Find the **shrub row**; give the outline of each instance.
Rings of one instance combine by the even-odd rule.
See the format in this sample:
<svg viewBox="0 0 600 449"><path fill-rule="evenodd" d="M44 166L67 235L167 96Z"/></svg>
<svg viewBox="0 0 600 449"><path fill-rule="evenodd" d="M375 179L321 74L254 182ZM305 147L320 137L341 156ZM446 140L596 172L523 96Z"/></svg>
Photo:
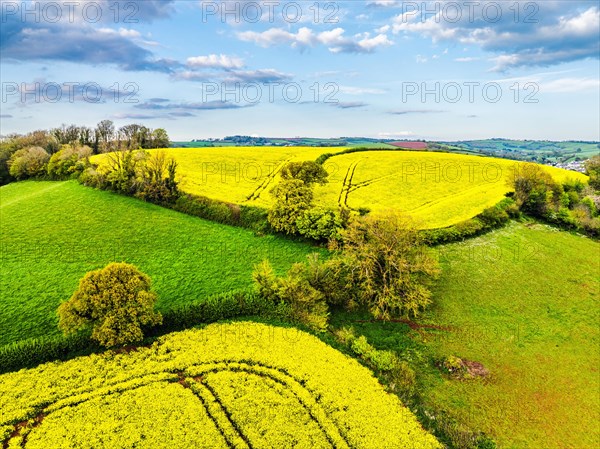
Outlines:
<svg viewBox="0 0 600 449"><path fill-rule="evenodd" d="M270 228L267 221L268 211L260 207L239 205L221 201L202 196L183 193L174 202L162 205L177 211L190 215L224 224L252 229L253 230L263 232L269 232Z"/></svg>
<svg viewBox="0 0 600 449"><path fill-rule="evenodd" d="M318 164L323 165L330 157L337 156L359 152L384 151L411 151L399 148L397 149L391 148L375 148L357 147L355 148L351 148L334 153L325 153L319 156L315 161Z"/></svg>
<svg viewBox="0 0 600 449"><path fill-rule="evenodd" d="M149 339L202 324L215 322L221 320L243 316L259 316L272 319L289 320L291 315L288 306L264 299L253 293L246 291L235 291L211 296L202 301L194 302L181 307L162 312L163 318L163 324L144 329L144 335ZM89 333L82 332L68 337L60 336L49 338L38 338L20 341L6 345L0 347L0 373L15 371L24 368L30 368L49 361L70 359L74 357L104 351L101 347L91 339Z"/></svg>
<svg viewBox="0 0 600 449"><path fill-rule="evenodd" d="M431 246L454 242L461 241L467 238L474 237L504 226L513 218L519 218L521 214L516 204L512 198L507 197L496 205L486 209L480 214L473 218L456 224L446 228L432 229L422 231L425 243Z"/></svg>

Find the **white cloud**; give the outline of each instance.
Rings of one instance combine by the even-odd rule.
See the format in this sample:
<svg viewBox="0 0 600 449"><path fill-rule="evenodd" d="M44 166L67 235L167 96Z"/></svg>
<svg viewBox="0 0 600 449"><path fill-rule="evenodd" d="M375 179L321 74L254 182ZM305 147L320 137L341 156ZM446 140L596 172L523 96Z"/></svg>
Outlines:
<svg viewBox="0 0 600 449"><path fill-rule="evenodd" d="M501 71L520 66L547 66L565 62L589 58L597 58L600 51L600 44L598 37L600 26L600 9L595 5L582 11L574 7L569 11L564 8L556 10L563 15L548 13L540 17L541 23L535 25L524 23L509 23L505 20L494 23L483 20L479 17L474 21L465 19L457 23L452 23L444 19L443 14L426 16L412 12L397 15L391 20L392 33L416 34L430 39L435 43L445 40L453 40L464 45L476 45L487 51L495 52L499 55L494 58L495 65L492 71Z"/></svg>
<svg viewBox="0 0 600 449"><path fill-rule="evenodd" d="M137 31L132 29L120 28L118 29L120 30L116 30L109 28L100 28L98 31L101 33L113 35L118 35L122 37L129 38L137 38L141 37L141 34Z"/></svg>
<svg viewBox="0 0 600 449"><path fill-rule="evenodd" d="M267 47L280 44L289 44L293 47L298 48L303 48L309 46L313 46L319 43L327 46L330 51L334 53L348 52L349 53L370 53L379 47L392 45L386 34L378 34L372 37L369 33L365 33L353 36L354 38L346 37L344 29L340 27L316 34L310 29L306 27L302 27L295 33L290 32L279 28L274 28L261 32L249 31L237 33L238 38L244 41L253 42L260 46Z"/></svg>
<svg viewBox="0 0 600 449"><path fill-rule="evenodd" d="M402 131L398 132L380 132L378 135L379 138L386 139L393 139L400 138L398 139L415 136L415 133L411 131Z"/></svg>
<svg viewBox="0 0 600 449"><path fill-rule="evenodd" d="M372 88L368 88L349 86L339 86L339 92L350 95L362 95L367 94L372 95L385 94L386 92L385 90Z"/></svg>
<svg viewBox="0 0 600 449"><path fill-rule="evenodd" d="M399 2L398 0L372 0L367 3L367 6L389 7L394 7L398 6Z"/></svg>
<svg viewBox="0 0 600 449"><path fill-rule="evenodd" d="M540 92L543 93L569 93L587 91L600 92L600 80L596 78L561 78L539 84Z"/></svg>
<svg viewBox="0 0 600 449"><path fill-rule="evenodd" d="M193 67L204 68L240 69L244 66L244 62L242 59L222 54L219 55L213 54L202 56L191 57L187 59L187 65Z"/></svg>
<svg viewBox="0 0 600 449"><path fill-rule="evenodd" d="M477 61L481 58L475 57L462 57L454 59L454 61L459 62L470 62Z"/></svg>

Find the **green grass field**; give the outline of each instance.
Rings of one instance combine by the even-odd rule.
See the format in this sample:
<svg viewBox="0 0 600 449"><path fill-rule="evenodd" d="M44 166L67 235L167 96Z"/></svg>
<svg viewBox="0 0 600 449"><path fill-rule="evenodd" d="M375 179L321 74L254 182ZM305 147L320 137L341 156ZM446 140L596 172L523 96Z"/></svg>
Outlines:
<svg viewBox="0 0 600 449"><path fill-rule="evenodd" d="M332 319L338 326L351 325L381 349L393 349L416 368L424 402L433 408L445 410L472 429L480 429L493 437L502 449L591 449L599 447L600 435L597 425L600 415L599 393L600 339L600 309L597 304L600 299L600 244L587 238L570 234L539 224L527 225L514 223L507 227L475 239L438 248L443 273L434 290L434 303L416 323L414 331L402 323L362 323L355 320L369 320L367 315L342 313ZM482 363L491 373L486 379L458 380L442 374L434 363L450 355Z"/></svg>
<svg viewBox="0 0 600 449"><path fill-rule="evenodd" d="M514 225L469 242L447 246L442 251L444 274L435 293L435 304L422 321L452 327L452 331L435 333L427 337L427 343L438 355L452 355L480 362L491 371L490 381L465 382L450 380L441 383L429 393L432 400L453 411L464 420L494 436L506 448L598 448L600 433L597 426L600 418L599 386L600 348L600 307L600 244L583 237L573 235L541 225Z"/></svg>
<svg viewBox="0 0 600 449"><path fill-rule="evenodd" d="M0 287L0 345L26 338L57 334L56 308L60 302L69 298L86 272L102 267L113 261L125 261L136 265L150 276L159 296L158 309L163 310L213 294L250 286L253 265L268 257L282 273L294 262L302 260L316 248L273 236L257 237L250 231L218 224L182 214L134 199L84 187L74 182L22 182L0 187L0 245L1 250Z"/></svg>

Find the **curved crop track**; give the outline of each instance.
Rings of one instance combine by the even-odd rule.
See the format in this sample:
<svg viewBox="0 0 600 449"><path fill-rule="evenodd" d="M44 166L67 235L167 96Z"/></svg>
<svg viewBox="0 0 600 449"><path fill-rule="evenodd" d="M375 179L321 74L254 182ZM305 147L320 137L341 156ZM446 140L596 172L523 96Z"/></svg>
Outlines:
<svg viewBox="0 0 600 449"><path fill-rule="evenodd" d="M193 330L167 335L150 347L124 354L105 353L0 376L0 440L5 448L43 449L51 447L95 449L128 447L145 448L250 448L283 447L332 448L386 448L409 447L429 449L440 448L439 443L422 429L410 411L401 405L397 397L388 394L366 368L310 335L296 330L253 323L213 324L201 330Z"/></svg>

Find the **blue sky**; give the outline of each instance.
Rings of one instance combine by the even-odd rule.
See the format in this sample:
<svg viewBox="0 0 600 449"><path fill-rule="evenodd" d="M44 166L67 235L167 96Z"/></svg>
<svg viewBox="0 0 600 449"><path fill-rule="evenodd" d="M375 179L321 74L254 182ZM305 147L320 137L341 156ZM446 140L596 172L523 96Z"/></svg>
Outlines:
<svg viewBox="0 0 600 449"><path fill-rule="evenodd" d="M393 0L329 2L321 1L134 1L128 0L2 1L2 23L0 35L2 93L1 134L74 123L91 126L103 119L112 119L118 127L133 122L166 129L174 141L239 134L271 136L360 136L408 139L451 140L500 137L559 140L600 140L600 12L599 1L397 1Z"/></svg>

